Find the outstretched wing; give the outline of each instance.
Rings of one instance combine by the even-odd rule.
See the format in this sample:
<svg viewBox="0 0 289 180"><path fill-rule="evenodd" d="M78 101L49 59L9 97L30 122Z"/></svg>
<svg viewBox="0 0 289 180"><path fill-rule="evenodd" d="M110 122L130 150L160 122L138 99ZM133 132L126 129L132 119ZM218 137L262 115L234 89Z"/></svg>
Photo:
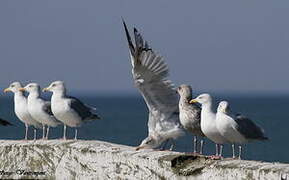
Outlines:
<svg viewBox="0 0 289 180"><path fill-rule="evenodd" d="M135 84L140 91L150 111L156 111L168 113L170 112L174 113L178 112L178 99L175 88L171 81L167 79L169 74L168 67L163 58L163 57L153 51L143 39L140 33L139 33L135 27L134 30L135 46L133 43L126 25L124 21L123 22L130 51L132 67L132 72Z"/></svg>
<svg viewBox="0 0 289 180"><path fill-rule="evenodd" d="M91 107L87 106L84 104L78 99L74 97L70 96L68 97L70 101L70 107L80 116L82 120L87 120L100 119L100 117L96 114L91 111L95 110Z"/></svg>
<svg viewBox="0 0 289 180"><path fill-rule="evenodd" d="M258 126L252 121L248 118L239 114L237 114L235 120L238 126L237 125L237 130L242 134L248 139L255 140L266 140L269 138L265 137L263 129Z"/></svg>
<svg viewBox="0 0 289 180"><path fill-rule="evenodd" d="M144 41L140 33L134 27L134 33L135 45L133 43L126 25L123 20L123 23L130 51L131 62L132 66L132 73L134 80L135 84L140 91L146 103L149 110L149 121L148 119L149 134L157 129L160 129L164 131L168 131L169 129L176 128L179 124L179 118L174 114L178 113L178 98L173 84L168 78L169 72L168 67L164 60L162 56L156 53L151 49L146 41Z"/></svg>

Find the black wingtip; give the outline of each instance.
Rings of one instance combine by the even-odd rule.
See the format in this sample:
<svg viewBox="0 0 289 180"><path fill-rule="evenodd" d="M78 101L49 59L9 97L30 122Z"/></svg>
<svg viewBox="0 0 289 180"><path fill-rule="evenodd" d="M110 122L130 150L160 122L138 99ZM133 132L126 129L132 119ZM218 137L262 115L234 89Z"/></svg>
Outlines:
<svg viewBox="0 0 289 180"><path fill-rule="evenodd" d="M131 39L127 26L124 19L122 17L122 20L124 27L127 39L130 50L133 55L135 50L134 47L134 46Z"/></svg>
<svg viewBox="0 0 289 180"><path fill-rule="evenodd" d="M93 114L92 117L92 119L99 120L102 118L96 114Z"/></svg>
<svg viewBox="0 0 289 180"><path fill-rule="evenodd" d="M269 138L265 136L266 137L264 137L261 139L266 141L267 140L271 140Z"/></svg>
<svg viewBox="0 0 289 180"><path fill-rule="evenodd" d="M127 27L124 19L121 15L121 19L123 24L125 28L126 30L127 28Z"/></svg>
<svg viewBox="0 0 289 180"><path fill-rule="evenodd" d="M5 120L1 119L0 120L0 125L5 126L12 126L14 125L9 122Z"/></svg>

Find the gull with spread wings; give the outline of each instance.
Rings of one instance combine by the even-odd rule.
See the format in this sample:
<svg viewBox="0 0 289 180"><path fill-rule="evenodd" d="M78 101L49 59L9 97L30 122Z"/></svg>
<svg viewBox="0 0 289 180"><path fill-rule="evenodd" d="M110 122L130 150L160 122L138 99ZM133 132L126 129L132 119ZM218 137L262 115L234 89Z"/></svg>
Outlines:
<svg viewBox="0 0 289 180"><path fill-rule="evenodd" d="M133 43L126 25L124 21L123 22L124 26L129 48L132 67L132 73L135 85L139 90L145 101L149 111L148 124L148 137L145 138L137 148L137 150L146 148L151 149L157 148L171 140L172 144L171 149L172 151L174 144L174 140L183 134L183 130L180 124L179 120L178 97L175 88L171 81L167 79L169 74L168 66L166 64L163 57L153 51L143 39L140 33L134 27L134 33L135 45Z"/></svg>

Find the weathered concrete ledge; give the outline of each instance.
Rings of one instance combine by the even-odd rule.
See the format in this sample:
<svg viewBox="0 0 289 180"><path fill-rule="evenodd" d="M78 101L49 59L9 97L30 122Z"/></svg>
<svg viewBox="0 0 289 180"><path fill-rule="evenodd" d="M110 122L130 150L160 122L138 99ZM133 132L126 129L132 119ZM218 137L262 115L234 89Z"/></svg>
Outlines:
<svg viewBox="0 0 289 180"><path fill-rule="evenodd" d="M211 160L204 157L197 157L176 152L143 150L141 151L135 151L133 147L98 141L62 141L58 140L38 141L12 141L0 140L0 179L11 178L17 179L22 178L55 179L207 179L269 179L282 179L281 177L289 179L289 164L259 162L255 161L233 160L228 159L222 160Z"/></svg>

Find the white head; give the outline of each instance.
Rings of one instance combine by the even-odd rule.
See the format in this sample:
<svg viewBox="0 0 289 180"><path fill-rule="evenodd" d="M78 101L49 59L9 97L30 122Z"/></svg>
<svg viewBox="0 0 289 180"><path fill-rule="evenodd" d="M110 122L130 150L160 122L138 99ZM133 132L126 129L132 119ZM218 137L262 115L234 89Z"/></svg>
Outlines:
<svg viewBox="0 0 289 180"><path fill-rule="evenodd" d="M22 86L20 82L14 82L10 84L8 88L4 89L5 94L7 92L11 92L15 93L20 91L20 88L22 88Z"/></svg>
<svg viewBox="0 0 289 180"><path fill-rule="evenodd" d="M221 101L218 106L217 111L217 112L228 113L229 111L229 103L226 101Z"/></svg>
<svg viewBox="0 0 289 180"><path fill-rule="evenodd" d="M177 89L177 91L181 98L188 100L188 101L192 99L192 90L191 86L183 84L184 85L180 85Z"/></svg>
<svg viewBox="0 0 289 180"><path fill-rule="evenodd" d="M31 83L27 84L24 88L20 88L21 91L25 91L31 93L37 92L38 94L40 91L40 86L36 83Z"/></svg>
<svg viewBox="0 0 289 180"><path fill-rule="evenodd" d="M163 142L160 136L153 136L151 135L149 136L142 141L140 145L136 148L136 150L145 149L151 149L156 148L161 145L162 141Z"/></svg>
<svg viewBox="0 0 289 180"><path fill-rule="evenodd" d="M208 94L207 93L199 95L197 98L191 100L190 103L196 103L197 102L203 105L206 104L213 102L212 101L212 97Z"/></svg>
<svg viewBox="0 0 289 180"><path fill-rule="evenodd" d="M62 93L65 92L66 88L65 89L65 85L63 81L55 81L51 83L48 87L43 89L43 91L47 91L54 92L52 93L58 92Z"/></svg>

